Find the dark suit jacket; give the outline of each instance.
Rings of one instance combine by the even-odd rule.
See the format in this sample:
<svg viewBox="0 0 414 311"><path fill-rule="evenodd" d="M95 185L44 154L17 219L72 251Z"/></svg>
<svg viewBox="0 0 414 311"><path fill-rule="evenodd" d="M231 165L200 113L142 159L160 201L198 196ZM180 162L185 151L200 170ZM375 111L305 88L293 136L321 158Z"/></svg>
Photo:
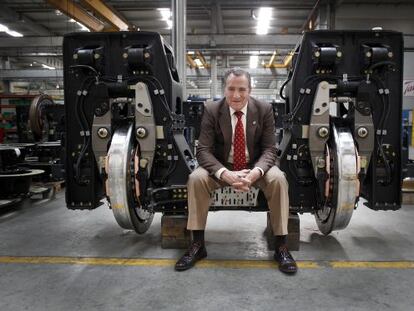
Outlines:
<svg viewBox="0 0 414 311"><path fill-rule="evenodd" d="M224 98L216 102L208 102L205 107L200 129L199 143L196 155L199 165L204 168L212 175L226 164L231 147L232 139L232 133L231 118L229 108ZM266 173L268 169L275 165L276 157L276 143L273 110L271 105L257 100L250 96L247 110L246 121L246 138L249 155L249 168L260 167Z"/></svg>

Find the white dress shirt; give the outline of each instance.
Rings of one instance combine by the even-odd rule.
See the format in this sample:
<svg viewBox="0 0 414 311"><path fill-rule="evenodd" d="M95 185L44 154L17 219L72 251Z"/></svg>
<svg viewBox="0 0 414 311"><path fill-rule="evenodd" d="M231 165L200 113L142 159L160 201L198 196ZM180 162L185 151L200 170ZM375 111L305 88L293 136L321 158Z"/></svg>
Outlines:
<svg viewBox="0 0 414 311"><path fill-rule="evenodd" d="M234 151L233 141L235 130L236 125L238 120L237 116L235 114L236 110L232 109L234 108L229 107L230 117L231 115L232 135L232 141L230 150L229 155L227 161L229 163L233 163L233 159ZM247 121L246 120L248 103L240 110L243 114L241 120L243 125L245 140L245 147L246 163L250 162L249 161L249 154L247 146L246 131L246 125ZM221 174L228 168L223 167L218 170L215 174L216 178L221 179ZM257 167L260 170L262 177L264 173L261 168Z"/></svg>

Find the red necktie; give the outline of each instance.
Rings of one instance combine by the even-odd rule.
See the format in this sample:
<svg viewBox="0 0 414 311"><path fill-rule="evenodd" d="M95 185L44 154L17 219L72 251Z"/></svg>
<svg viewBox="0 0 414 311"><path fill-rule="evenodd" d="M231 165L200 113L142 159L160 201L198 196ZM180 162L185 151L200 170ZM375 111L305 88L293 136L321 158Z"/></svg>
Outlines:
<svg viewBox="0 0 414 311"><path fill-rule="evenodd" d="M239 111L237 111L233 114L235 114L238 120L237 121L234 134L233 145L234 152L233 155L233 170L238 171L246 168L246 157L245 150L246 146L245 141L244 129L242 121L243 112Z"/></svg>

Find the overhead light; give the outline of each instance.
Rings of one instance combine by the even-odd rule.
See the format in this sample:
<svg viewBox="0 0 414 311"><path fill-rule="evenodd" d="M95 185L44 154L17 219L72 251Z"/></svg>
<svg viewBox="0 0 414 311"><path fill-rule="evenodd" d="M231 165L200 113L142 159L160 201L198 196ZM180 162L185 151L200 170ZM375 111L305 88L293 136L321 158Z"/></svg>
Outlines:
<svg viewBox="0 0 414 311"><path fill-rule="evenodd" d="M172 18L171 20L172 15L171 10L168 8L158 8L157 10L159 11L161 15L161 19L167 23L167 28L170 29L172 28Z"/></svg>
<svg viewBox="0 0 414 311"><path fill-rule="evenodd" d="M199 58L196 58L194 61L196 64L198 68L204 68L204 65L203 64Z"/></svg>
<svg viewBox="0 0 414 311"><path fill-rule="evenodd" d="M45 65L47 64L42 64L42 67L46 69L53 70L57 69L56 68L51 66Z"/></svg>
<svg viewBox="0 0 414 311"><path fill-rule="evenodd" d="M162 17L162 20L166 20L171 19L172 13L171 15L171 10L168 8L158 8L157 10L159 11Z"/></svg>
<svg viewBox="0 0 414 311"><path fill-rule="evenodd" d="M90 32L90 31L86 26L79 22L76 22L77 25L80 26L82 31L85 31Z"/></svg>
<svg viewBox="0 0 414 311"><path fill-rule="evenodd" d="M0 24L0 32L5 32L11 36L16 37L23 37L23 34L20 33L16 31L11 30L6 26L2 24Z"/></svg>
<svg viewBox="0 0 414 311"><path fill-rule="evenodd" d="M187 51L187 54L190 55L194 55L194 51Z"/></svg>
<svg viewBox="0 0 414 311"><path fill-rule="evenodd" d="M272 8L268 7L261 7L259 10L257 18L257 25L256 34L261 35L267 35L270 24L270 22L272 15Z"/></svg>
<svg viewBox="0 0 414 311"><path fill-rule="evenodd" d="M258 55L251 55L250 58L250 63L249 67L252 68L250 69L257 68L258 64Z"/></svg>
<svg viewBox="0 0 414 311"><path fill-rule="evenodd" d="M9 30L10 31L6 31L6 33L14 37L23 37L23 34L20 33L15 31Z"/></svg>
<svg viewBox="0 0 414 311"><path fill-rule="evenodd" d="M58 16L62 15L63 13L59 10L55 10L55 14Z"/></svg>

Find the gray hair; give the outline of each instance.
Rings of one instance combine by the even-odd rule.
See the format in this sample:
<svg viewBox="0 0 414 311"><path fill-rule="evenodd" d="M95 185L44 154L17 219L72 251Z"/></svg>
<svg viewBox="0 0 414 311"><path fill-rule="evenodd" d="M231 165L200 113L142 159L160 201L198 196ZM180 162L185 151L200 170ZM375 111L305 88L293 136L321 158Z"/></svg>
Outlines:
<svg viewBox="0 0 414 311"><path fill-rule="evenodd" d="M228 77L232 74L235 76L244 76L246 77L248 81L248 86L250 90L251 88L251 77L249 72L243 69L236 67L238 68L232 68L225 72L223 79L223 84L225 88L227 81Z"/></svg>

